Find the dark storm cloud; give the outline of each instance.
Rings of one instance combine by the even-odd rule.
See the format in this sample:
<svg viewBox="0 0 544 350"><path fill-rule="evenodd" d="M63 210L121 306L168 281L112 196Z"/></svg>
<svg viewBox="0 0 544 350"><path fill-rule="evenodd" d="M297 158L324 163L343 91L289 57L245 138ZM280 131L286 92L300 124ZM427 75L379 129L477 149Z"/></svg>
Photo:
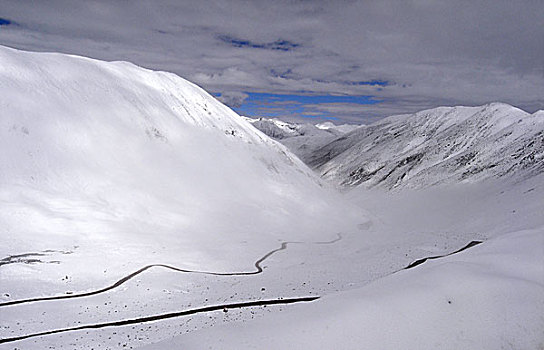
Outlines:
<svg viewBox="0 0 544 350"><path fill-rule="evenodd" d="M38 1L0 0L0 16L19 25L0 25L0 44L24 49L67 52L109 60L126 60L154 69L173 71L213 92L220 93L224 102L241 106L249 91L281 94L350 95L374 96L383 102L362 108L348 103L320 106L321 110L335 111L340 119L353 120L423 109L445 104L475 105L493 101L503 101L532 111L544 108L544 4L543 0L509 1L430 1L425 0L391 1L159 1L82 1L62 0Z"/></svg>

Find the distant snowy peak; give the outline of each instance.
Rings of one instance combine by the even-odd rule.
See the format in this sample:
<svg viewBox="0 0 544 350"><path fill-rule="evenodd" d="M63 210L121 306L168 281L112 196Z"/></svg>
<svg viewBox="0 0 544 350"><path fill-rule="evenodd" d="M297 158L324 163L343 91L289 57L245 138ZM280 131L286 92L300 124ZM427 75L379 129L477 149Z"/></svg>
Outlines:
<svg viewBox="0 0 544 350"><path fill-rule="evenodd" d="M267 135L275 139L280 140L285 138L301 136L305 136L342 135L362 126L363 125L348 124L336 125L331 122L326 122L317 124L305 123L291 123L280 120L276 118L258 118L258 119L242 117L253 125Z"/></svg>
<svg viewBox="0 0 544 350"><path fill-rule="evenodd" d="M272 138L277 140L286 146L303 161L306 162L309 156L317 149L350 131L354 130L361 125L352 125L346 124L340 125L336 125L331 122L327 122L315 125L308 123L301 124L299 123L290 123L282 121L278 119L268 119L262 118L256 119L244 117L244 118L265 134Z"/></svg>
<svg viewBox="0 0 544 350"><path fill-rule="evenodd" d="M436 184L463 181L477 181L488 178L522 176L531 176L544 171L544 114L541 110L531 115L515 107L501 103L492 103L487 105L476 107L441 107L423 111L413 114L388 117L374 124L353 131L335 140L314 152L308 159L308 163L319 170L323 177L347 186L358 186L394 188L401 187L426 187Z"/></svg>
<svg viewBox="0 0 544 350"><path fill-rule="evenodd" d="M538 118L544 118L544 110L540 110L532 114L533 117Z"/></svg>
<svg viewBox="0 0 544 350"><path fill-rule="evenodd" d="M352 131L364 125L344 124L340 125L336 125L331 122L323 122L325 123L316 124L315 126L320 129L325 130L335 130L341 133L347 133Z"/></svg>
<svg viewBox="0 0 544 350"><path fill-rule="evenodd" d="M299 136L301 135L300 126L299 124L284 122L278 119L267 119L263 118L255 119L246 117L242 117L249 122L265 134L274 139L279 140L290 137Z"/></svg>

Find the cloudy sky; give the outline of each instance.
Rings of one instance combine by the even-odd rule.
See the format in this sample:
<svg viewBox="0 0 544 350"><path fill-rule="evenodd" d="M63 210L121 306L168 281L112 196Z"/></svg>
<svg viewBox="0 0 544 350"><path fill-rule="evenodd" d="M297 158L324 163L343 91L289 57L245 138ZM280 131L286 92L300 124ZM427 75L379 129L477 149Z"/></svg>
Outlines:
<svg viewBox="0 0 544 350"><path fill-rule="evenodd" d="M148 68L170 71L198 84L240 113L251 116L273 116L288 120L321 121L328 118L338 122L367 123L386 115L411 112L443 105L477 105L495 101L510 103L531 112L544 108L544 0L436 1L425 0L403 1L212 1L136 0L98 1L54 0L44 1L0 0L0 45L35 51L55 51L77 54L107 60L127 60Z"/></svg>

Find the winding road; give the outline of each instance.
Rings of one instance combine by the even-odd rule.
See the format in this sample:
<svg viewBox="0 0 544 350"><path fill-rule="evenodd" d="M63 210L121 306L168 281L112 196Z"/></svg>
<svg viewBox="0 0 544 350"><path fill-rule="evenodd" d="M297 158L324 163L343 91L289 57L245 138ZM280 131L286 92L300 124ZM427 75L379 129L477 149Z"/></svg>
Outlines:
<svg viewBox="0 0 544 350"><path fill-rule="evenodd" d="M314 301L320 298L317 296L310 297L305 297L282 299L262 300L245 302L210 306L175 312L144 317L117 321L95 324L84 325L75 327L59 329L37 333L30 334L9 338L0 339L0 344L5 343L13 342L30 338L48 335L68 332L87 329L96 329L108 327L117 327L143 323L190 315L200 313L222 310L272 305L280 305Z"/></svg>
<svg viewBox="0 0 544 350"><path fill-rule="evenodd" d="M294 298L278 299L260 300L208 306L186 310L167 313L109 322L84 325L74 327L64 328L0 339L0 344L9 343L31 338L87 329L96 329L108 327L119 327L156 321L196 314L222 310L245 308L272 305L280 305L314 301L320 298L319 296L307 296ZM219 276L246 276L259 274L263 272L262 263L271 256L279 251L286 250L289 244L308 244L307 242L293 241L281 243L280 247L268 252L254 263L255 271L235 272L215 272L184 269L164 264L153 264L145 266L134 272L120 279L111 285L97 290L75 294L44 297L16 300L8 302L0 303L0 307L29 303L54 300L80 298L95 295L109 291L118 287L140 274L154 267L160 267L184 273L192 273ZM431 259L436 259L452 255L460 252L482 243L481 241L472 241L465 246L455 251L448 254L423 258L415 261L404 268L393 273L413 268ZM342 239L342 235L338 233L338 237L331 241L319 242L310 242L310 244L332 244Z"/></svg>
<svg viewBox="0 0 544 350"><path fill-rule="evenodd" d="M279 248L277 248L267 253L254 263L255 269L254 271L241 272L215 272L185 269L165 264L153 264L147 265L132 273L120 279L111 285L97 290L66 295L62 295L24 299L16 300L0 303L0 307L45 301L79 298L91 296L106 292L114 289L118 287L142 273L152 268L157 267L168 269L179 272L186 273L201 274L217 276L241 276L256 275L262 273L263 269L261 265L264 261L277 252L287 249L288 244L332 244L337 242L342 239L342 235L338 233L336 238L330 241L312 242L304 242L296 241L282 242Z"/></svg>

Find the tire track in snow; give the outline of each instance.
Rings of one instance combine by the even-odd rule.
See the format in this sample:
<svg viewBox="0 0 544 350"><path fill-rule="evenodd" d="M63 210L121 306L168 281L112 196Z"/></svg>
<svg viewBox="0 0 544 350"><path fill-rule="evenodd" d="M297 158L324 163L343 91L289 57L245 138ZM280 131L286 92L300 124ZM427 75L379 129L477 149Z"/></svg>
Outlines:
<svg viewBox="0 0 544 350"><path fill-rule="evenodd" d="M277 248L267 253L254 263L255 269L254 271L241 272L217 272L194 270L184 269L165 264L152 264L145 266L134 272L120 279L111 285L94 291L65 295L50 296L16 300L0 303L0 307L37 302L57 300L79 298L91 296L103 293L114 289L118 287L142 273L154 267L159 267L179 272L219 276L247 276L259 274L263 272L262 263L271 256L279 251L286 250L289 244L332 244L337 242L342 239L342 235L338 233L336 238L330 241L316 242L306 242L296 241L282 242L279 248Z"/></svg>

